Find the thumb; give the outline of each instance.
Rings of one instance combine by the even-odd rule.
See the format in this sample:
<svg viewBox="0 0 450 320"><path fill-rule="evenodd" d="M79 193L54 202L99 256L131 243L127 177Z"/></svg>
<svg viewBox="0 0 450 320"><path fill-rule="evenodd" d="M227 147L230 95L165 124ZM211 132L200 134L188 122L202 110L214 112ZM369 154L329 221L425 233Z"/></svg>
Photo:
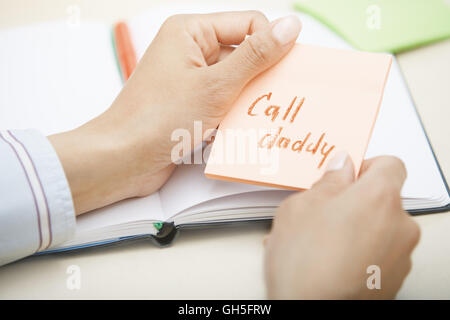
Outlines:
<svg viewBox="0 0 450 320"><path fill-rule="evenodd" d="M329 196L337 194L354 182L355 178L354 170L354 166L350 156L345 151L341 151L335 155L335 156L329 163L327 167L326 171L320 180L313 186L311 190L317 192L324 193Z"/></svg>
<svg viewBox="0 0 450 320"><path fill-rule="evenodd" d="M265 28L260 30L249 36L225 59L220 63L222 66L222 73L226 78L239 81L243 85L260 73L276 63L293 47L301 29L301 21L295 16L288 16L275 20Z"/></svg>

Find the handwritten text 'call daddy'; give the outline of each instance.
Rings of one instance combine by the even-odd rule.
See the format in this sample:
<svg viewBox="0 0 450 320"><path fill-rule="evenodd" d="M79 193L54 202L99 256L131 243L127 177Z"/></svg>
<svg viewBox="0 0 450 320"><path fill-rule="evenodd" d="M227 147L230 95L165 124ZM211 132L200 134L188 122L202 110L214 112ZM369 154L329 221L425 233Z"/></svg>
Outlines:
<svg viewBox="0 0 450 320"><path fill-rule="evenodd" d="M312 133L308 132L303 139L292 139L288 137L282 136L283 126L279 126L275 133L268 133L261 137L258 143L258 147L270 149L274 147L277 147L281 149L289 149L294 152L300 153L304 152L313 155L320 154L321 158L318 166L319 170L329 155L335 147L334 145L330 145L325 140L326 133L322 133L317 141L313 142L311 137ZM281 115L282 107L274 104L270 104L270 100L272 96L272 92L259 97L252 103L247 112L248 116L253 117L260 115L260 110L264 110L263 114L268 117L274 123ZM305 97L299 99L296 95L280 119L289 125L294 123L295 120L305 102ZM266 102L265 106L261 108L265 101Z"/></svg>

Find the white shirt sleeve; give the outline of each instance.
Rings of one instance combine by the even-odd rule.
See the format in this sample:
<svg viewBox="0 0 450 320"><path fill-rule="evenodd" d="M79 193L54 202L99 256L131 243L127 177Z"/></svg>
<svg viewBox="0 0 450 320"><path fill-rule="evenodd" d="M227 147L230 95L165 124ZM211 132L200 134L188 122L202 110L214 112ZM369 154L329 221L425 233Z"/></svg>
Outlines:
<svg viewBox="0 0 450 320"><path fill-rule="evenodd" d="M34 130L0 131L0 266L37 252L42 251L67 240L73 235L75 228L75 213L70 190L63 168L55 151L46 137Z"/></svg>

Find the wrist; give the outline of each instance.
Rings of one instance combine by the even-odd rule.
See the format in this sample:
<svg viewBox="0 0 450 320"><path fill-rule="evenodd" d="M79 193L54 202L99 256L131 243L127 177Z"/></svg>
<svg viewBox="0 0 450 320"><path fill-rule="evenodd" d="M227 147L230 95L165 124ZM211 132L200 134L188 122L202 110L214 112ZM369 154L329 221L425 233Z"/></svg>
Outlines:
<svg viewBox="0 0 450 320"><path fill-rule="evenodd" d="M78 215L136 195L133 167L133 156L130 152L127 142L114 130L109 130L107 126L102 125L102 119L98 118L74 130L53 135L48 138L57 153L66 175L71 191L76 213Z"/></svg>

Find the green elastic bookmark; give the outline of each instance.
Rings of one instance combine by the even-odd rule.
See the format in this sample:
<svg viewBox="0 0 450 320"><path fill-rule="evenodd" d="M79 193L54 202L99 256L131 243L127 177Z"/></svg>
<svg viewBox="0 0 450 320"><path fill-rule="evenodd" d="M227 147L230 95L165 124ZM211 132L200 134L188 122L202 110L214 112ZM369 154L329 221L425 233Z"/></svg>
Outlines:
<svg viewBox="0 0 450 320"><path fill-rule="evenodd" d="M157 229L155 230L160 231L163 226L163 223L161 222L155 222L157 223L153 223L153 226Z"/></svg>
<svg viewBox="0 0 450 320"><path fill-rule="evenodd" d="M296 0L295 7L299 10L309 14L319 20L340 35L358 49L367 51L390 52L395 53L406 50L450 37L450 0Z"/></svg>

